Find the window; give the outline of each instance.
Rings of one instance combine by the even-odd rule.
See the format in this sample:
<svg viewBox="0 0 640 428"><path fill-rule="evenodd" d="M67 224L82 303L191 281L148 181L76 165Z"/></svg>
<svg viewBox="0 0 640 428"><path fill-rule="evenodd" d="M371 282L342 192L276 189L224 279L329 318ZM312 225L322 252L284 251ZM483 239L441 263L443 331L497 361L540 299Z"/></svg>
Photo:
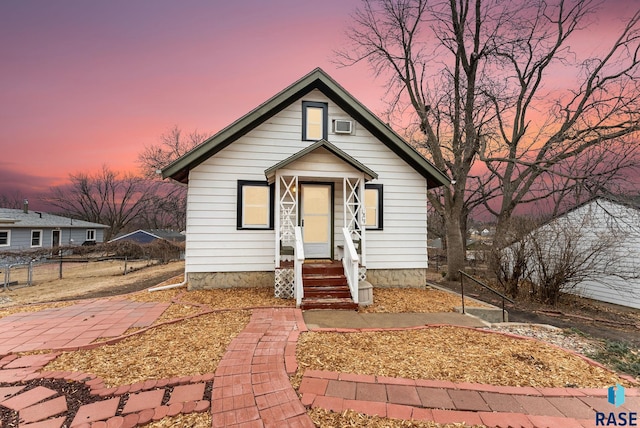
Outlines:
<svg viewBox="0 0 640 428"><path fill-rule="evenodd" d="M383 230L383 184L365 184L365 190L364 202L365 210L365 226L367 230Z"/></svg>
<svg viewBox="0 0 640 428"><path fill-rule="evenodd" d="M266 182L258 181L252 181L238 180L237 211L237 229L273 229L274 217L274 207L273 202L274 194L273 187Z"/></svg>
<svg viewBox="0 0 640 428"><path fill-rule="evenodd" d="M95 241L96 239L96 233L95 229L87 229L86 234L86 241Z"/></svg>
<svg viewBox="0 0 640 428"><path fill-rule="evenodd" d="M32 230L31 233L31 247L41 247L42 245L42 230Z"/></svg>
<svg viewBox="0 0 640 428"><path fill-rule="evenodd" d="M0 230L0 247L10 246L10 236L11 238L10 230Z"/></svg>
<svg viewBox="0 0 640 428"><path fill-rule="evenodd" d="M302 106L302 140L309 141L316 141L322 139L327 139L328 109L327 103L303 101Z"/></svg>

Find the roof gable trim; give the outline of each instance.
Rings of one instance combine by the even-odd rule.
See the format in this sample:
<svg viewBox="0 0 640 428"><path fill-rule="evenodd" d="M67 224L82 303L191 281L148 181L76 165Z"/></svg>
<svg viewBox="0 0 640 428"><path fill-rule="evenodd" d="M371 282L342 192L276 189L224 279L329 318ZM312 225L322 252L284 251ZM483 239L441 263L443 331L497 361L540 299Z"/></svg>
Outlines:
<svg viewBox="0 0 640 428"><path fill-rule="evenodd" d="M451 184L449 178L409 145L402 138L344 89L319 67L308 74L210 138L189 152L166 167L162 171L163 178L169 177L183 183L187 183L189 171L274 115L281 111L293 102L314 89L318 89L352 116L426 179L428 188Z"/></svg>
<svg viewBox="0 0 640 428"><path fill-rule="evenodd" d="M265 170L265 175L268 179L272 178L276 171L283 168L319 148L323 148L327 150L332 154L366 175L372 179L378 178L378 174L345 152L326 140L322 139L311 144L305 148Z"/></svg>

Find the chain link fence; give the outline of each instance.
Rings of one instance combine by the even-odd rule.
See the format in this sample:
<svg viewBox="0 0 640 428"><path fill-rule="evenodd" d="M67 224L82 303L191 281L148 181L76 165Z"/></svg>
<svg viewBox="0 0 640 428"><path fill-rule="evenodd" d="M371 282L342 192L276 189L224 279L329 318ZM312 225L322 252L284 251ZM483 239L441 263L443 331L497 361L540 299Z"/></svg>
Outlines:
<svg viewBox="0 0 640 428"><path fill-rule="evenodd" d="M183 253L182 246L165 241L160 243L140 244L129 242L115 244L101 244L90 248L84 247L70 247L60 248L56 251L50 250L40 250L32 252L18 252L0 254L0 278L4 291L16 287L31 286L63 279L78 278L89 278L125 275L136 270L181 258Z"/></svg>

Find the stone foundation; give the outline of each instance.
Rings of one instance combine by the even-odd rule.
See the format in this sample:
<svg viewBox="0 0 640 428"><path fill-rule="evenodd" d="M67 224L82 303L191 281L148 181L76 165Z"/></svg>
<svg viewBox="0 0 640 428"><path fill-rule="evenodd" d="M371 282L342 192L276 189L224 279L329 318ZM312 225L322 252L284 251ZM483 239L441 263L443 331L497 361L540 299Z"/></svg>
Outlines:
<svg viewBox="0 0 640 428"><path fill-rule="evenodd" d="M415 268L413 269L367 269L366 273L367 281L371 283L374 287L384 288L399 287L413 287L424 288L426 284L426 280L427 268Z"/></svg>
<svg viewBox="0 0 640 428"><path fill-rule="evenodd" d="M214 289L227 288L242 288L265 287L274 287L274 271L260 271L258 272L211 272L205 273L197 272L188 274L188 290Z"/></svg>

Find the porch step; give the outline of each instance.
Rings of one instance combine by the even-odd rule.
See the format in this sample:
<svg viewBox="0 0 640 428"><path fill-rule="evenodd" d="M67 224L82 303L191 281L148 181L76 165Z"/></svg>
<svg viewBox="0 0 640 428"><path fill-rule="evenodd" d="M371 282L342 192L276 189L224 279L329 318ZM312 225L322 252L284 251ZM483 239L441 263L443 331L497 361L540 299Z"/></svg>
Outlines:
<svg viewBox="0 0 640 428"><path fill-rule="evenodd" d="M342 286L317 286L313 287L305 287L304 291L305 299L318 298L347 298L351 299L351 293L348 287Z"/></svg>
<svg viewBox="0 0 640 428"><path fill-rule="evenodd" d="M301 309L305 310L312 309L332 309L355 310L359 307L353 302L347 279L344 273L344 269L341 262L337 261L317 263L312 262L303 264L303 276L304 297L301 304Z"/></svg>
<svg viewBox="0 0 640 428"><path fill-rule="evenodd" d="M333 274L329 275L313 274L303 274L303 283L305 287L322 286L347 286L348 288L348 283L345 274Z"/></svg>
<svg viewBox="0 0 640 428"><path fill-rule="evenodd" d="M302 271L303 275L343 275L344 273L343 267L341 262L337 261L334 261L330 263L304 263L302 267Z"/></svg>

